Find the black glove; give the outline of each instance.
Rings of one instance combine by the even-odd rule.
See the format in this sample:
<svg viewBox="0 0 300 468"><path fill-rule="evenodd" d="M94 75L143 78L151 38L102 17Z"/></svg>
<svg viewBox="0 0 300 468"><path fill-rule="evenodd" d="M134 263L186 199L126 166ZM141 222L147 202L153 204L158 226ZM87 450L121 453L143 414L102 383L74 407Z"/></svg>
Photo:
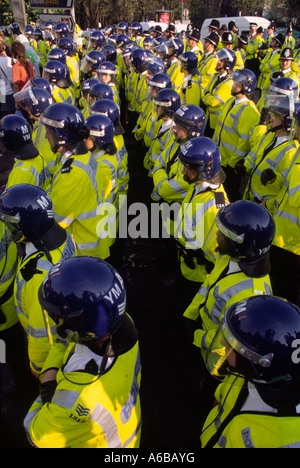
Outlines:
<svg viewBox="0 0 300 468"><path fill-rule="evenodd" d="M266 186L268 182L274 182L276 179L276 173L270 168L263 170L260 177L261 183L265 186Z"/></svg>
<svg viewBox="0 0 300 468"><path fill-rule="evenodd" d="M53 396L55 392L57 385L56 379L52 381L50 381L43 383L41 383L39 387L40 394L43 404L44 404L47 402L51 402Z"/></svg>
<svg viewBox="0 0 300 468"><path fill-rule="evenodd" d="M261 112L261 116L260 120L259 125L267 125L269 121L269 109L267 108L263 108Z"/></svg>
<svg viewBox="0 0 300 468"><path fill-rule="evenodd" d="M247 172L244 164L245 160L243 158L236 163L235 168L234 168L236 173L241 176L245 176Z"/></svg>

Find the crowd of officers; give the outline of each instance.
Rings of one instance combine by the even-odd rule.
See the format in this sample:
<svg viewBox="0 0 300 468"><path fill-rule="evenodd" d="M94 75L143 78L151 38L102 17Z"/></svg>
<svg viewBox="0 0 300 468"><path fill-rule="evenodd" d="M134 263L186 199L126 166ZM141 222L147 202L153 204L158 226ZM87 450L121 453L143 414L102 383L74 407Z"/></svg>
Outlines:
<svg viewBox="0 0 300 468"><path fill-rule="evenodd" d="M0 123L1 143L16 159L0 199L1 239L1 294L0 337L7 342L7 357L18 388L26 383L26 365L19 367L24 355L24 333L31 372L40 383L40 394L29 410L24 425L30 442L37 447L139 447L143 405L139 398L141 371L137 329L126 311L125 284L115 268L123 252L118 237L119 220L129 187L128 155L124 137L135 137L144 172L144 186L149 204L161 204L162 238L167 239L181 275L179 287L189 302L182 312L190 343L199 350L199 370L202 384L214 382L216 404L210 408L200 438L202 447L299 447L300 381L300 228L300 150L300 108L299 103L300 51L291 34L276 33L276 25L270 23L266 40L257 24L251 23L249 32L239 32L233 21L225 28L212 19L207 37L201 42L199 30L190 25L180 38L172 24L163 32L160 24L145 32L139 23L113 25L91 31L83 48L77 49L65 24L48 25L44 32L27 25L24 34L40 58L40 76L30 80L15 96L15 112L3 117Z"/></svg>

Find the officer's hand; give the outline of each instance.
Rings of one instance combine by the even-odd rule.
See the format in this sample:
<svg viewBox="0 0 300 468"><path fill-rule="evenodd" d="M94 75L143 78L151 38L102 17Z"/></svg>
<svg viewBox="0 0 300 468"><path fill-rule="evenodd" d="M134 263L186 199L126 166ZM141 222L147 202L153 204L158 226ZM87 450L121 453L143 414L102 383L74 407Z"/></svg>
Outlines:
<svg viewBox="0 0 300 468"><path fill-rule="evenodd" d="M275 172L270 168L263 170L260 177L261 182L265 187L267 184L268 183L273 183L276 179L277 177Z"/></svg>
<svg viewBox="0 0 300 468"><path fill-rule="evenodd" d="M243 158L236 163L235 168L234 168L237 174L241 176L245 176L247 172L244 164L245 160Z"/></svg>
<svg viewBox="0 0 300 468"><path fill-rule="evenodd" d="M41 379L41 383L39 387L40 394L43 404L48 403L46 402L51 402L53 396L56 390L57 384L56 380L57 370L55 369L49 369L42 375Z"/></svg>

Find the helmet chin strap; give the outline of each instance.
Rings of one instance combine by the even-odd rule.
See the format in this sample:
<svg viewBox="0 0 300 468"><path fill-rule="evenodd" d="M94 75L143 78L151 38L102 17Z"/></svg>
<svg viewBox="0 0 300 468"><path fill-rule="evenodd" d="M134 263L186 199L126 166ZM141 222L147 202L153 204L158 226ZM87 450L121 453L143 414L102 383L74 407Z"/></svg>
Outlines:
<svg viewBox="0 0 300 468"><path fill-rule="evenodd" d="M272 133L276 133L276 131L283 129L284 129L284 128L283 124L276 126L272 128L270 128L270 130Z"/></svg>

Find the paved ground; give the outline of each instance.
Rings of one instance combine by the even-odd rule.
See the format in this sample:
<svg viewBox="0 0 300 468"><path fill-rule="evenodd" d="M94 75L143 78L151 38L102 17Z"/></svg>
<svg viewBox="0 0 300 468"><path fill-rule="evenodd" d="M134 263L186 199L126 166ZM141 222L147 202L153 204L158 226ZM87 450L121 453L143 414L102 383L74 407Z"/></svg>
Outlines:
<svg viewBox="0 0 300 468"><path fill-rule="evenodd" d="M139 331L142 363L142 375L141 396L143 420L141 447L166 449L195 448L199 447L199 436L201 423L209 402L210 394L199 393L199 377L198 356L196 350L187 344L182 317L186 300L170 263L165 244L157 240L138 239L134 240L130 239L125 242L122 258L118 268L124 279L127 286L128 312L133 318ZM0 393L1 414L0 425L0 447L29 447L23 429L23 419L37 393L37 388L34 383L22 394L8 397ZM145 179L138 147L131 139L127 139L131 179L129 197L129 201L141 201L147 198L144 192ZM7 368L1 366L4 382L8 379Z"/></svg>

